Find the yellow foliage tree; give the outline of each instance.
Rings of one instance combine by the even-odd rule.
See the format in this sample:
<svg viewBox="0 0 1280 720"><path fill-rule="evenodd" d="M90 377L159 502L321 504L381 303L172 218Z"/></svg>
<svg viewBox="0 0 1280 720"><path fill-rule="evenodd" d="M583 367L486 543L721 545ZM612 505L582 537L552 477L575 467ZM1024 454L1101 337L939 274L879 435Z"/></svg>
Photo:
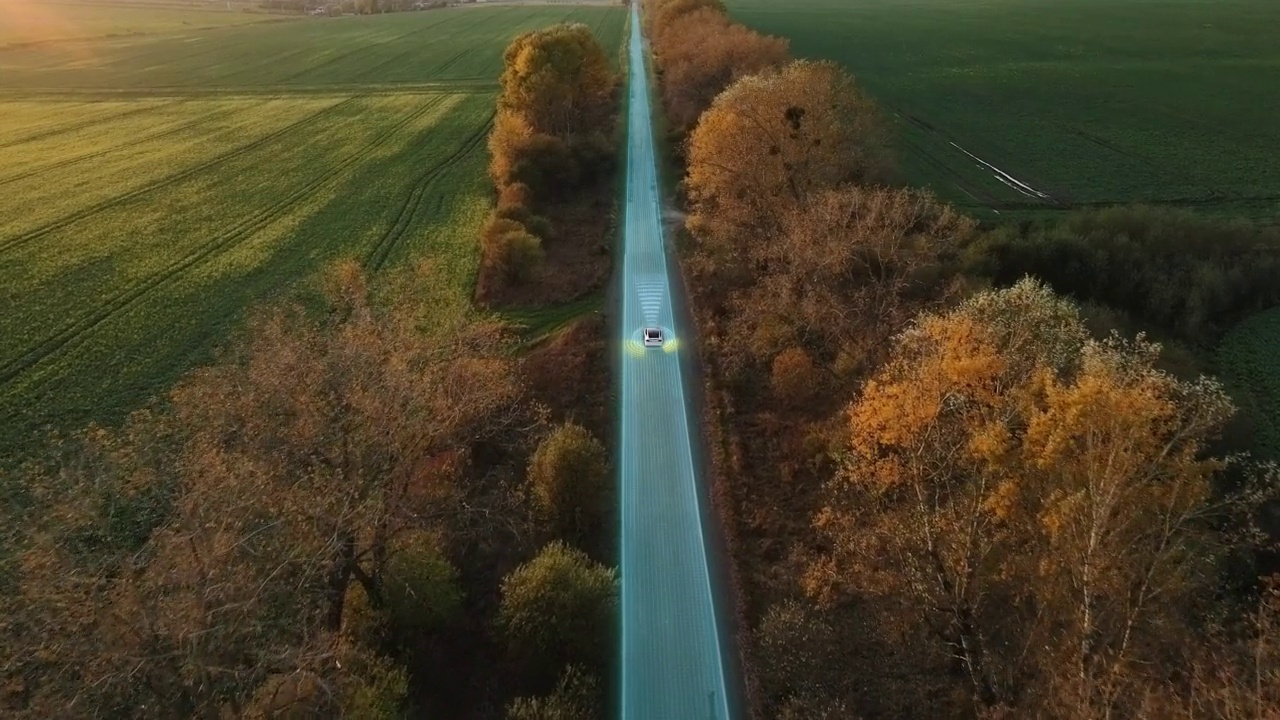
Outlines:
<svg viewBox="0 0 1280 720"><path fill-rule="evenodd" d="M586 25L575 23L557 25L518 36L507 48L504 55L504 71L501 77L500 109L520 116L534 132L548 134L566 140L575 135L605 131L612 112L612 91L617 81L604 50Z"/></svg>
<svg viewBox="0 0 1280 720"><path fill-rule="evenodd" d="M807 200L810 196L849 182L873 182L883 177L887 166L885 146L874 103L859 90L851 76L832 62L796 61L779 70L741 78L722 92L703 115L689 139L687 188L692 207L691 225L700 240L731 256L745 238L773 237L785 210Z"/></svg>
<svg viewBox="0 0 1280 720"><path fill-rule="evenodd" d="M785 39L761 35L741 25L734 23L719 9L705 8L680 16L663 32L661 44L654 43L662 73L663 96L667 111L678 130L685 132L692 128L717 95L737 79L782 65L788 58L788 43Z"/></svg>
<svg viewBox="0 0 1280 720"><path fill-rule="evenodd" d="M816 525L835 550L826 561L815 563L807 579L810 593L828 603L854 596L894 598L908 607L939 652L959 661L978 707L1010 707L1040 717L1089 717L1122 703L1149 667L1189 640L1190 610L1211 591L1214 562L1225 542L1208 520L1223 508L1210 489L1217 462L1205 458L1206 443L1233 411L1227 397L1214 380L1180 381L1154 368L1159 347L1143 341L1090 340L1074 306L1031 279L1009 289L981 293L948 314L923 316L896 340L890 359L850 408L850 446L844 470L830 483Z"/></svg>

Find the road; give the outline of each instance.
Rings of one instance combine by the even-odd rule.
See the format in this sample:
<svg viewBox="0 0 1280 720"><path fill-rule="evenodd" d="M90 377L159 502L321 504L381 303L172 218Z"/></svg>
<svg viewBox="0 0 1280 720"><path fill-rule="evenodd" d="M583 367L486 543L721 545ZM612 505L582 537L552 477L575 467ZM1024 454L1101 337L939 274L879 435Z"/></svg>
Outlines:
<svg viewBox="0 0 1280 720"><path fill-rule="evenodd" d="M720 635L712 592L700 503L702 498L693 461L681 357L691 349L682 345L673 307L662 229L650 110L650 97L638 11L633 3L629 55L630 69L625 221L623 248L621 336L621 582L621 720L729 720L729 710ZM644 347L640 336L643 327L663 326L667 338L663 347Z"/></svg>

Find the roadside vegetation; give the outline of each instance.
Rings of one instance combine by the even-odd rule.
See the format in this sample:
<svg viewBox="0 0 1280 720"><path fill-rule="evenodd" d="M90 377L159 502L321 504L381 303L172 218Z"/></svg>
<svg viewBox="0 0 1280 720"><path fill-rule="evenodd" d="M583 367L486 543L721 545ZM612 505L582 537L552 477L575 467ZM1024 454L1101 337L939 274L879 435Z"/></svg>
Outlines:
<svg viewBox="0 0 1280 720"><path fill-rule="evenodd" d="M371 265L360 257L329 263L317 276L255 308L208 365L184 373L172 391L130 414L126 421L63 434L0 483L0 715L19 718L344 717L598 718L602 713L613 654L618 582L612 559L610 421L601 324L584 322L530 350L516 327L468 302L465 265L449 252L414 252L414 261ZM612 201L612 126L617 114L616 76L591 28L573 23L519 35L507 52L496 114L531 121L547 134L516 138L571 158L574 172L604 187L592 203ZM573 200L531 175L525 191L503 182L493 218L538 243L554 234L533 208L555 220L554 242L607 250L607 238L581 233L599 226L573 222ZM471 224L457 228L459 254L481 257L482 274L489 269L491 241ZM587 75L554 62L566 46L595 62ZM519 160L537 173L542 156L534 151ZM538 279L503 273L498 286ZM582 125L585 97L595 112ZM564 256L547 249L548 265Z"/></svg>
<svg viewBox="0 0 1280 720"><path fill-rule="evenodd" d="M1272 543L1261 520L1275 510L1280 473L1266 462L1270 439L1249 416L1276 411L1236 384L1212 379L1219 366L1237 379L1258 374L1267 314L1236 334L1239 321L1280 304L1275 285L1280 239L1271 229L1246 222L1141 206L1087 210L1054 220L999 227L983 225L927 192L900 186L892 123L855 78L835 63L744 54L717 81L692 121L681 88L689 65L711 67L726 39L752 37L750 47L786 48L734 24L715 0L654 0L645 7L665 107L682 166L683 265L697 318L706 377L713 492L733 561L738 625L752 708L760 718L908 717L1265 717L1280 710Z"/></svg>

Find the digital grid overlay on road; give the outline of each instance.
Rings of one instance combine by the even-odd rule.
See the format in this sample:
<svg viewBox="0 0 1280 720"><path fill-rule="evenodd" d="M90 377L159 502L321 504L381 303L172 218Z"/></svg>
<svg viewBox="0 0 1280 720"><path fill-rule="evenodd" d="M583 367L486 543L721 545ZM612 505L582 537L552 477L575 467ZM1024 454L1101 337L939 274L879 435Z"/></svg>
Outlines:
<svg viewBox="0 0 1280 720"><path fill-rule="evenodd" d="M621 720L730 720L719 625L714 605L681 367L680 338L673 309L662 230L648 86L638 9L632 4L629 47L629 101L625 221L623 244L620 479L621 485ZM661 347L645 347L641 335L644 327L663 327L665 342Z"/></svg>

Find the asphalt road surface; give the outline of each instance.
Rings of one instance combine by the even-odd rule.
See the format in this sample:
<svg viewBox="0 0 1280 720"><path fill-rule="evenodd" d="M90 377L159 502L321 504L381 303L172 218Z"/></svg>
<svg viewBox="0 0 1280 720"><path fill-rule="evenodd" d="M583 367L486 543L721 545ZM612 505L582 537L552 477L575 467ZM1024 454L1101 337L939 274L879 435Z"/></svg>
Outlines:
<svg viewBox="0 0 1280 720"><path fill-rule="evenodd" d="M651 122L650 97L638 12L634 4L631 11L629 106L621 328L621 543L621 720L729 720L721 640L712 593L698 487L691 450L681 356L687 353L675 324L662 231ZM640 333L650 325L664 328L665 341L662 347L645 347Z"/></svg>

